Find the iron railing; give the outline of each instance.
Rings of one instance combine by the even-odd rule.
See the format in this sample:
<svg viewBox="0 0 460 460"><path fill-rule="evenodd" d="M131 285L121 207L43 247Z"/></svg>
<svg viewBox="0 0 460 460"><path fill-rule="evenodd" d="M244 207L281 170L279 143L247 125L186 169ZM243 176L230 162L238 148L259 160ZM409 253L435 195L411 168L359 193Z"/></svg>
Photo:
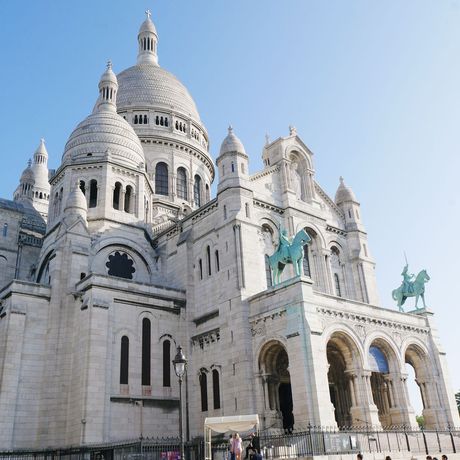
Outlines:
<svg viewBox="0 0 460 460"><path fill-rule="evenodd" d="M392 427L384 430L367 427L348 429L331 429L320 427L308 426L305 430L285 433L273 429L260 432L260 442L261 452L265 460L291 459L301 457L320 455L333 455L354 454L360 452L384 453L401 452L413 455L428 455L437 456L460 452L460 429L429 430L406 429L402 427ZM141 439L102 444L40 450L26 449L7 451L0 451L0 460L179 460L179 438L141 438ZM196 439L185 443L185 460L202 460L204 456L204 439ZM212 442L212 455L214 460L229 460L228 440L222 437Z"/></svg>

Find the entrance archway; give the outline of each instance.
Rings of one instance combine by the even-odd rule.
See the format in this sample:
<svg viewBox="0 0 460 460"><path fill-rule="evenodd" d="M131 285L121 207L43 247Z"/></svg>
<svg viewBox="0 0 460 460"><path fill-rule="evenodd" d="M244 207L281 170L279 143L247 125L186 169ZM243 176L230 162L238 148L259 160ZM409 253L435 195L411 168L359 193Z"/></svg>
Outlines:
<svg viewBox="0 0 460 460"><path fill-rule="evenodd" d="M335 332L328 341L326 349L327 359L329 365L328 376L330 400L334 407L335 419L339 427L344 427L353 425L352 407L356 405L356 397L353 379L353 369L358 369L362 367L359 351L351 338L342 332Z"/></svg>
<svg viewBox="0 0 460 460"><path fill-rule="evenodd" d="M277 341L272 341L265 346L260 353L259 362L259 366L262 376L264 400L264 408L269 417L274 419L273 421L282 426L285 431L292 432L294 427L293 404L290 374L289 371L289 360L287 352L283 345Z"/></svg>
<svg viewBox="0 0 460 460"><path fill-rule="evenodd" d="M430 407L429 394L429 384L430 386L428 367L428 357L424 351L418 346L414 344L410 344L405 351L405 361L408 378L408 388L417 386L419 391L419 397L412 391L409 398L412 408L415 409L415 414L424 416L425 427L430 428L435 425L435 422L430 415L432 415L426 410ZM412 372L409 371L408 367L412 368Z"/></svg>
<svg viewBox="0 0 460 460"><path fill-rule="evenodd" d="M391 415L392 409L396 409L395 391L392 373L396 372L396 356L387 342L382 339L378 339L373 341L369 348L368 359L371 372L370 382L373 400L378 410L378 416L382 427L389 427L393 424Z"/></svg>

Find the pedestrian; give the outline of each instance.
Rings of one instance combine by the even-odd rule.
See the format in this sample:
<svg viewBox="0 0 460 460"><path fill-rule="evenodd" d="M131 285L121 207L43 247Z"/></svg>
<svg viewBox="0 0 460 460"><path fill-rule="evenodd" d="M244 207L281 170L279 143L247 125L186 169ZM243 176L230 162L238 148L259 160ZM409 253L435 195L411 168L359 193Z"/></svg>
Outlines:
<svg viewBox="0 0 460 460"><path fill-rule="evenodd" d="M386 456L385 459L386 460L392 460L390 456Z"/></svg>
<svg viewBox="0 0 460 460"><path fill-rule="evenodd" d="M433 460L432 456L428 455L427 457L426 455L426 460Z"/></svg>
<svg viewBox="0 0 460 460"><path fill-rule="evenodd" d="M447 455L443 454L442 456L442 460L448 460L448 459Z"/></svg>
<svg viewBox="0 0 460 460"><path fill-rule="evenodd" d="M249 451L256 452L255 448L253 444L253 439L255 435L255 433L251 433L249 443L246 448L245 451L245 456L244 460L248 460L249 455Z"/></svg>
<svg viewBox="0 0 460 460"><path fill-rule="evenodd" d="M229 460L235 460L235 456L233 446L233 437L235 437L231 434L230 433L229 442L229 448L228 446L229 454Z"/></svg>
<svg viewBox="0 0 460 460"><path fill-rule="evenodd" d="M357 460L363 460L363 455L362 453L358 453L357 456Z"/></svg>
<svg viewBox="0 0 460 460"><path fill-rule="evenodd" d="M233 440L233 449L235 457L235 460L241 460L242 446L242 440L238 433L235 433Z"/></svg>

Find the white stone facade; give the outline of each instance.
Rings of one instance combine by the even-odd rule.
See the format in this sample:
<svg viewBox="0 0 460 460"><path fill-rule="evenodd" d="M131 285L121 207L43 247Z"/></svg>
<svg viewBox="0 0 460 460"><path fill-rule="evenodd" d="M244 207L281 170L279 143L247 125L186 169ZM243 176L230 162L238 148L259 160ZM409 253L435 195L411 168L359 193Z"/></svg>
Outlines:
<svg viewBox="0 0 460 460"><path fill-rule="evenodd" d="M432 313L405 314L379 307L372 259L357 198L342 180L333 201L316 181L312 154L292 127L289 134L265 145L263 152L264 170L250 176L250 158L231 128L215 161L219 174L217 198L209 195L216 171L209 153L207 134L191 96L178 80L158 65L157 32L148 17L138 34L139 63L115 76L110 63L99 84L100 95L93 111L70 135L59 169L51 174L49 190L28 171L14 197L33 207L47 219L46 234L37 232L38 249L22 254L19 271L15 269L19 245L18 210L7 203L0 208L1 217L17 230L0 242L0 260L8 258L0 293L0 449L74 445L177 433L178 421L178 384L170 362L181 344L189 361L186 382L187 404L184 430L189 438L201 434L205 416L259 413L263 427L298 428L314 425L415 425L406 385L406 362L414 367L423 398L427 427L459 426L459 419ZM305 252L302 277L296 277L288 265L281 284L273 287L266 257L276 250L281 225L292 235L304 228L312 239ZM43 167L45 155L41 144L35 161ZM49 205L44 211L39 192L49 197Z"/></svg>

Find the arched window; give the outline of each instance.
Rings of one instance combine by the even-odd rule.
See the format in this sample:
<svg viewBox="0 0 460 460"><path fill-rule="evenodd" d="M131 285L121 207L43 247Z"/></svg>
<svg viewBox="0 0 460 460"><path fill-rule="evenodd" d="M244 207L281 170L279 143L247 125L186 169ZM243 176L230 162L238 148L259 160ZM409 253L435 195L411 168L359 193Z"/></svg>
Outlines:
<svg viewBox="0 0 460 460"><path fill-rule="evenodd" d="M84 195L86 195L86 186L85 181L81 180L80 179L79 185L81 190Z"/></svg>
<svg viewBox="0 0 460 460"><path fill-rule="evenodd" d="M310 263L309 258L309 252L308 245L306 245L302 248L304 249L303 268L303 272L305 276L311 277Z"/></svg>
<svg viewBox="0 0 460 460"><path fill-rule="evenodd" d="M206 372L202 371L199 376L200 389L201 397L201 408L202 412L204 412L208 411L208 405L207 384L207 377Z"/></svg>
<svg viewBox="0 0 460 460"><path fill-rule="evenodd" d="M248 217L249 219L250 215L250 211L249 204L247 203L245 203L245 211L246 217Z"/></svg>
<svg viewBox="0 0 460 460"><path fill-rule="evenodd" d="M187 200L187 176L185 168L181 167L179 167L177 171L177 175L176 184L177 194L178 198Z"/></svg>
<svg viewBox="0 0 460 460"><path fill-rule="evenodd" d="M3 237L6 237L8 232L8 223L4 223L3 228Z"/></svg>
<svg viewBox="0 0 460 460"><path fill-rule="evenodd" d="M97 206L97 196L98 192L97 181L93 179L93 180L90 181L90 191L89 204L89 208L93 208Z"/></svg>
<svg viewBox="0 0 460 460"><path fill-rule="evenodd" d="M340 282L339 277L337 273L334 273L334 278L336 294L337 296L342 297Z"/></svg>
<svg viewBox="0 0 460 460"><path fill-rule="evenodd" d="M119 210L120 208L120 200L121 190L122 186L120 182L116 182L115 185L115 187L113 193L113 208Z"/></svg>
<svg viewBox="0 0 460 460"><path fill-rule="evenodd" d="M120 366L120 384L126 385L128 384L129 366L129 340L127 336L123 336L121 339L121 343Z"/></svg>
<svg viewBox="0 0 460 460"><path fill-rule="evenodd" d="M219 272L220 270L220 266L219 255L219 251L217 250L215 251L215 255L216 271Z"/></svg>
<svg viewBox="0 0 460 460"><path fill-rule="evenodd" d="M235 170L234 162L231 162L231 172L234 172Z"/></svg>
<svg viewBox="0 0 460 460"><path fill-rule="evenodd" d="M165 117L164 123L166 128L167 127L169 126L169 122L167 117Z"/></svg>
<svg viewBox="0 0 460 460"><path fill-rule="evenodd" d="M208 184L205 185L206 202L210 201L210 189Z"/></svg>
<svg viewBox="0 0 460 460"><path fill-rule="evenodd" d="M204 279L203 278L203 272L202 259L199 259L199 272L200 280Z"/></svg>
<svg viewBox="0 0 460 460"><path fill-rule="evenodd" d="M168 166L164 162L160 162L156 165L155 172L155 193L161 195L168 195Z"/></svg>
<svg viewBox="0 0 460 460"><path fill-rule="evenodd" d="M168 339L163 342L163 386L166 387L170 387L171 385L171 354L170 356L171 343Z"/></svg>
<svg viewBox="0 0 460 460"><path fill-rule="evenodd" d="M148 120L147 115L144 115L144 124L147 124L148 122Z"/></svg>
<svg viewBox="0 0 460 460"><path fill-rule="evenodd" d="M128 213L132 213L132 203L133 193L133 189L129 184L126 188L125 194L124 207L124 211Z"/></svg>
<svg viewBox="0 0 460 460"><path fill-rule="evenodd" d="M150 386L151 380L150 381L151 369L151 323L148 318L144 318L142 322L142 375L141 380L143 386Z"/></svg>
<svg viewBox="0 0 460 460"><path fill-rule="evenodd" d="M226 205L224 205L223 210L223 214L224 220L227 219L227 210Z"/></svg>
<svg viewBox="0 0 460 460"><path fill-rule="evenodd" d="M138 124L138 115L135 115L134 118L134 124Z"/></svg>
<svg viewBox="0 0 460 460"><path fill-rule="evenodd" d="M158 125L159 125L159 118L158 114L155 118L155 124Z"/></svg>
<svg viewBox="0 0 460 460"><path fill-rule="evenodd" d="M41 191L39 194L39 198L42 199L43 197L43 195Z"/></svg>
<svg viewBox="0 0 460 460"><path fill-rule="evenodd" d="M199 175L195 175L194 182L194 201L196 206L199 207L201 206L201 178Z"/></svg>
<svg viewBox="0 0 460 460"><path fill-rule="evenodd" d="M267 287L271 287L272 285L272 280L271 269L269 261L269 256L267 255L265 255L265 270Z"/></svg>
<svg viewBox="0 0 460 460"><path fill-rule="evenodd" d="M206 251L207 263L207 267L208 275L211 276L211 259L210 248L211 247L207 246Z"/></svg>
<svg viewBox="0 0 460 460"><path fill-rule="evenodd" d="M220 409L220 388L219 377L219 373L215 368L212 372L213 390L213 399L214 409Z"/></svg>

